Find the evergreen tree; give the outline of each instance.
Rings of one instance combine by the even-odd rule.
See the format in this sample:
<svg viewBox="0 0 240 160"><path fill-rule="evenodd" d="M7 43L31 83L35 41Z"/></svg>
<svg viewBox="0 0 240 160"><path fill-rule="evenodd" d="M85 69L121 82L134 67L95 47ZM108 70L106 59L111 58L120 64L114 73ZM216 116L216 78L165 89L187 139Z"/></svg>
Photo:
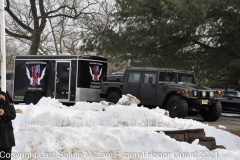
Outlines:
<svg viewBox="0 0 240 160"><path fill-rule="evenodd" d="M209 85L215 85L219 84L230 85L239 85L240 75L240 39L238 38L240 35L240 2L236 0L203 0L199 1L195 0L153 0L149 1L145 0L116 0L116 7L117 11L113 16L112 23L106 28L99 30L94 30L89 37L85 39L86 45L86 49L117 57L118 61L131 60L131 65L160 67L193 70L196 72L198 83Z"/></svg>

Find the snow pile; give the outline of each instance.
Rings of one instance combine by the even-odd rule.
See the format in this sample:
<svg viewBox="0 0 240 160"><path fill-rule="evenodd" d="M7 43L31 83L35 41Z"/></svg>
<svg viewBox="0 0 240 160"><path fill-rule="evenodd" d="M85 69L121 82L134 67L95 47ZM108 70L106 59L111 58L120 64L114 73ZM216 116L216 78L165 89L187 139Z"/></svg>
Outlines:
<svg viewBox="0 0 240 160"><path fill-rule="evenodd" d="M66 108L66 106L65 106L61 103L57 102L59 101L55 99L51 99L51 97L42 97L36 105L36 106L40 107L44 106L45 107L51 107L62 108Z"/></svg>
<svg viewBox="0 0 240 160"><path fill-rule="evenodd" d="M48 98L42 98L37 105L15 105L16 110L18 107L24 111L22 114L18 114L13 123L16 141L16 145L13 149L13 159L54 159L58 160L77 159L92 159L111 160L122 159L124 160L155 159L240 159L240 138L226 131L205 125L197 121L185 119L171 118L167 115L165 110L158 108L151 110L142 106L138 107L136 101L131 99L131 104L125 100L130 98L128 97L123 96L119 103L129 104L125 105L118 104L114 105L104 101L99 103L77 102L74 106L66 107L54 99ZM167 136L162 132L159 133L155 130L171 130L186 129L188 128L204 128L207 136L212 136L216 138L217 144L224 145L227 149L217 149L213 151L209 151L205 146L198 145L198 140L193 141L191 145L185 142L179 142ZM208 152L208 157L204 154Z"/></svg>
<svg viewBox="0 0 240 160"><path fill-rule="evenodd" d="M117 104L121 105L125 105L129 106L132 105L136 105L140 104L140 102L136 97L129 94L125 95L124 94L120 100L119 100Z"/></svg>
<svg viewBox="0 0 240 160"><path fill-rule="evenodd" d="M219 125L218 128L225 129L226 131L226 127L222 125Z"/></svg>
<svg viewBox="0 0 240 160"><path fill-rule="evenodd" d="M108 102L95 103L83 102L78 102L73 106L68 108L60 103L58 103L55 99L51 100L48 98L42 98L35 106L31 104L29 107L27 107L22 115L19 115L19 118L28 117L21 121L22 124L43 125L49 125L62 127L63 126L81 127L85 126L90 127L98 125L102 126L121 127L125 126L129 126L150 127L148 126L156 127L179 128L184 128L188 120L184 119L179 119L177 118L173 119L168 116L166 110L158 108L154 109L149 109L143 106L138 107L136 101L133 97L125 96L118 102L121 103L128 104L129 106L124 105L116 104L109 105ZM71 114L66 114L67 112L71 112Z"/></svg>

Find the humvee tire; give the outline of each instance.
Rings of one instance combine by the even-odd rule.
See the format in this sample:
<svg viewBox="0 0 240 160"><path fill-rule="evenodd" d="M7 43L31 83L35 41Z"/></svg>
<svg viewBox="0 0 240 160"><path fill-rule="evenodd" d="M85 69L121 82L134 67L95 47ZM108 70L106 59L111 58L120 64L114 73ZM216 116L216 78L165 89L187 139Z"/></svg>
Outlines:
<svg viewBox="0 0 240 160"><path fill-rule="evenodd" d="M36 104L36 95L34 93L30 92L26 94L28 95L25 96L25 101L24 99L25 103L25 104L29 105L31 103Z"/></svg>
<svg viewBox="0 0 240 160"><path fill-rule="evenodd" d="M108 96L107 98L107 102L110 102L116 104L119 100L121 97L117 92L111 92Z"/></svg>
<svg viewBox="0 0 240 160"><path fill-rule="evenodd" d="M217 101L219 102L212 104L214 105L209 106L208 109L206 109L200 110L200 114L202 118L206 121L213 122L217 120L218 120L221 115L222 111L222 107L220 101Z"/></svg>
<svg viewBox="0 0 240 160"><path fill-rule="evenodd" d="M168 100L167 105L167 109L169 112L169 116L172 118L178 117L179 118L185 118L187 116L188 112L188 105L186 101L183 97L176 95L174 96L173 96Z"/></svg>

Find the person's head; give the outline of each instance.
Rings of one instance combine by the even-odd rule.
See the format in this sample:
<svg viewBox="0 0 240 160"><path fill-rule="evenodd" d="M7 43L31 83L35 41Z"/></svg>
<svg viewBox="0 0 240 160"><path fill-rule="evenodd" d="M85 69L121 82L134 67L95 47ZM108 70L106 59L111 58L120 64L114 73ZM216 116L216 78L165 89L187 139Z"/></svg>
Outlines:
<svg viewBox="0 0 240 160"><path fill-rule="evenodd" d="M0 92L0 105L4 105L8 100L7 101L7 96L5 92L1 91Z"/></svg>

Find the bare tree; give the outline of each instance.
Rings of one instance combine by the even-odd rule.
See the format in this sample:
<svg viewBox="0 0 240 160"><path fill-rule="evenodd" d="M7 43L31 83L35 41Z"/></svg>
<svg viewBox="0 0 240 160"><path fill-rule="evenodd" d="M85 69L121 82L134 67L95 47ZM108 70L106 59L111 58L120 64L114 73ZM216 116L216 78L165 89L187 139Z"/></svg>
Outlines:
<svg viewBox="0 0 240 160"><path fill-rule="evenodd" d="M85 21L91 20L89 18L90 15L87 16L86 14L80 17L75 19L66 17L58 17L54 19L49 18L48 21L50 25L49 26L45 28L44 33L41 35L48 35L48 37L43 41L42 42L39 48L45 54L53 53L54 54L68 53L73 54L84 54L81 50L83 35L82 33L86 31L87 29L85 25ZM99 7L103 4L99 1L94 5L88 7L88 10L92 12L93 13L98 13L100 17L101 15ZM65 10L63 10L63 14L67 14ZM49 7L52 7L52 4L48 4ZM98 14L93 14L96 15Z"/></svg>
<svg viewBox="0 0 240 160"><path fill-rule="evenodd" d="M102 1L99 6L98 11L99 9L100 14L94 15L88 15L89 17L88 19L84 19L85 29L84 35L84 39L85 43L83 44L82 49L89 52L96 52L96 54L100 54L108 58L108 65L111 67L108 67L108 72L123 71L125 70L126 66L130 65L129 64L129 60L127 59L121 58L124 57L120 54L108 54L103 51L105 50L99 50L92 46L92 45L88 46L88 42L92 42L97 44L98 42L98 38L102 38L109 42L110 43L114 41L118 41L118 39L112 40L114 39L109 39L109 37L104 36L104 32L105 33L109 31L113 31L117 33L115 34L121 34L121 33L125 28L126 24L123 25L122 23L116 20L115 16L116 10L115 1L109 0L102 0Z"/></svg>
<svg viewBox="0 0 240 160"><path fill-rule="evenodd" d="M77 20L73 20L66 17L59 17L59 20L57 21L52 22L52 21L53 20L49 19L52 37L52 41L51 39L48 39L44 42L47 43L53 43L54 41L54 46L57 54L66 53L74 54L78 54L79 52L79 48L81 47L77 47L81 41L81 27L79 23L75 23L77 22Z"/></svg>
<svg viewBox="0 0 240 160"><path fill-rule="evenodd" d="M14 62L14 57L21 54L26 54L26 44L23 42L18 41L17 43L14 38L8 37L6 39L6 66L7 70L11 70L13 68Z"/></svg>
<svg viewBox="0 0 240 160"><path fill-rule="evenodd" d="M41 47L42 39L40 39L46 37L49 35L41 36L45 28L47 23L47 19L53 19L60 17L65 17L71 19L81 18L87 15L96 14L95 10L88 9L93 6L99 2L92 0L87 1L71 0L72 1L66 0L57 0L59 1L51 0L30 0L27 3L26 0L19 1L17 2L13 0L6 0L6 4L5 9L8 14L8 18L6 24L6 33L11 36L21 39L25 42L30 40L30 46L29 55L37 55L39 47Z"/></svg>

